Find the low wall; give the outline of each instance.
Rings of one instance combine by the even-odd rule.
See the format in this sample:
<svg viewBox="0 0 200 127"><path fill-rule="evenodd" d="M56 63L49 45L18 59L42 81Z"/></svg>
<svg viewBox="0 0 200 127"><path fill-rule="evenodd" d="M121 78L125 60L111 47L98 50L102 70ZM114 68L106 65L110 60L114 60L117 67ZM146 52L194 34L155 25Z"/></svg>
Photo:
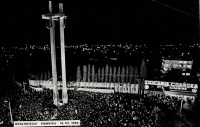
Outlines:
<svg viewBox="0 0 200 127"><path fill-rule="evenodd" d="M124 93L130 93L137 94L138 92L138 84L129 84L113 83L102 83L86 82L77 82L76 85L76 87L83 88L81 87L85 88L83 87L90 88L97 88L110 89L114 89L115 92Z"/></svg>
<svg viewBox="0 0 200 127"><path fill-rule="evenodd" d="M114 93L114 89L102 89L88 88L78 88L77 91L84 91L93 92L106 93Z"/></svg>
<svg viewBox="0 0 200 127"><path fill-rule="evenodd" d="M31 88L37 91L43 91L43 88L33 87L30 86L30 88Z"/></svg>
<svg viewBox="0 0 200 127"><path fill-rule="evenodd" d="M67 88L75 87L82 88L87 88L104 89L112 89L116 92L123 93L128 93L137 94L138 92L138 84L127 84L123 83L125 84L119 83L106 83L90 82L71 82L71 83L67 85ZM52 81L38 80L29 80L29 84L30 86L39 87L40 85L44 88L54 89L53 88L53 86ZM62 82L60 81L58 81L58 89L62 89Z"/></svg>

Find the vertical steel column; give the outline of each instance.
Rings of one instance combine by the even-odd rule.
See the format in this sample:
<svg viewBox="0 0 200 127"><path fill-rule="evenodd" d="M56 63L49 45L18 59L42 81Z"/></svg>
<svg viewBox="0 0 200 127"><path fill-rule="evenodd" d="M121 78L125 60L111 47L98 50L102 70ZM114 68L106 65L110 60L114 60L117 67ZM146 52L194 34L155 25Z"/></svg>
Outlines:
<svg viewBox="0 0 200 127"><path fill-rule="evenodd" d="M55 23L53 18L51 15L50 20L50 25L49 23L50 27L50 38L51 50L51 54L52 70L53 86L53 100L55 105L57 106L58 104L58 97L57 82L57 75L56 60L56 55L55 40L55 30L54 26L55 28ZM51 14L52 11L51 0L49 3L49 10Z"/></svg>
<svg viewBox="0 0 200 127"><path fill-rule="evenodd" d="M62 73L62 84L63 88L62 91L62 95L63 103L68 103L67 87L66 86L66 70L65 55L65 44L64 31L65 25L64 27L64 22L65 16L63 16L59 18L60 28L60 37L61 53L61 57ZM62 15L63 12L63 4L59 3L59 10Z"/></svg>

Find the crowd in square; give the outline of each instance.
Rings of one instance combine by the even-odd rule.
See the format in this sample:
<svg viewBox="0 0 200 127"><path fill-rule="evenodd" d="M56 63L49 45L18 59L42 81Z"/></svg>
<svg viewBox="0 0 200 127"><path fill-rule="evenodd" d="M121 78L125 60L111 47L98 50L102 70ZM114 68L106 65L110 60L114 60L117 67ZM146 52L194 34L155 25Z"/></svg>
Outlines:
<svg viewBox="0 0 200 127"><path fill-rule="evenodd" d="M56 120L81 120L81 126L112 126L119 126L148 127L152 127L160 125L159 123L161 117L159 115L162 113L166 113L166 115L170 115L174 114L179 110L180 102L177 98L173 97L172 98L162 95L150 97L146 96L142 97L137 95L125 93L99 93L70 90L68 91L69 103L61 106L57 107L53 105L52 94L52 90L48 89L43 89L45 90L39 92L32 89L28 89L25 91L17 86L14 90L7 92L1 100L0 117L0 122L4 124L10 124L10 117L8 105L5 101L6 100L10 102L12 111L12 116L14 121L29 121ZM162 124L167 126L170 121L166 120L161 122Z"/></svg>

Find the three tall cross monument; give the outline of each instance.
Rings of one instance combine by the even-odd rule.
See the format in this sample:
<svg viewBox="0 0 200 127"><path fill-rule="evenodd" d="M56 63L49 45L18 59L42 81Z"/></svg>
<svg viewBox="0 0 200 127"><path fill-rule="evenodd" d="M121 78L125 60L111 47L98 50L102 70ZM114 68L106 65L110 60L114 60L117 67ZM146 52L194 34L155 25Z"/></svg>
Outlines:
<svg viewBox="0 0 200 127"><path fill-rule="evenodd" d="M47 27L49 30L50 28L50 35L51 53L52 70L53 86L53 100L55 105L57 106L59 102L58 96L57 81L57 76L56 59L56 55L55 38L55 21L59 21L60 25L60 40L61 52L61 56L62 74L62 95L63 103L68 103L68 99L66 83L66 75L65 52L65 45L64 30L65 26L64 24L64 20L68 17L63 14L63 4L61 3L59 3L59 13L53 14L52 11L52 4L50 0L49 3L49 12L48 14L44 14L42 15L42 19L46 19L49 20L49 24Z"/></svg>

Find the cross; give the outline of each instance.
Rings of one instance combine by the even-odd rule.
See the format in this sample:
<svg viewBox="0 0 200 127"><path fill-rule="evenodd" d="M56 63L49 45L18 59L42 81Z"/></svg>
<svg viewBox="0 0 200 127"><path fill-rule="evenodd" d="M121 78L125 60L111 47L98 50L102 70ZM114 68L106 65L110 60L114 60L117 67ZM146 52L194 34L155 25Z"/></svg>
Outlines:
<svg viewBox="0 0 200 127"><path fill-rule="evenodd" d="M64 34L64 30L65 26L64 23L64 19L66 19L66 17L63 13L63 4L59 3L59 13L52 14L52 5L50 0L49 2L49 12L48 14L44 14L42 15L42 19L46 19L49 20L49 26L48 24L47 28L50 29L50 35L51 51L51 55L52 69L53 87L53 100L55 105L57 106L59 102L58 99L57 81L57 77L56 60L56 56L55 39L55 24L54 20L56 21L60 21L60 36L61 50L61 54L62 72L62 76L63 92L63 102L66 103L68 102L67 92L66 83L66 77L65 60L65 51Z"/></svg>

